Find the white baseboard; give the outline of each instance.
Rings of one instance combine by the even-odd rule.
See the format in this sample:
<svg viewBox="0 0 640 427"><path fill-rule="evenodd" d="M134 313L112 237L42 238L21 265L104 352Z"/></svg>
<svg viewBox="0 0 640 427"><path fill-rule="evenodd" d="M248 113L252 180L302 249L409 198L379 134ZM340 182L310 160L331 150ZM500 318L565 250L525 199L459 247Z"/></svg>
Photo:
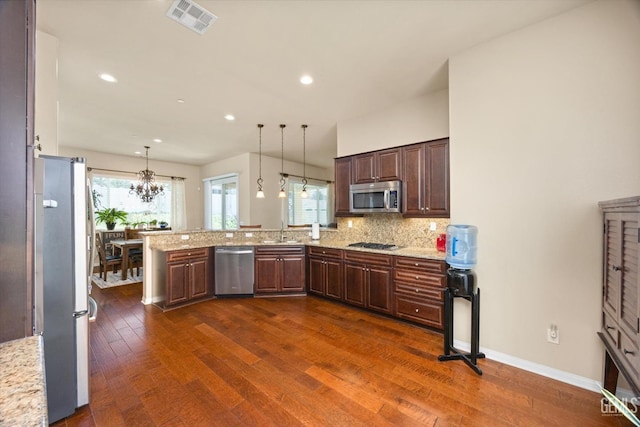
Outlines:
<svg viewBox="0 0 640 427"><path fill-rule="evenodd" d="M602 383L598 381L546 366L492 350L480 347L480 351L484 353L486 358L537 374L559 381L579 387L588 390L600 393L602 388ZM460 341L454 339L454 345L456 348L467 352L470 351L470 343Z"/></svg>

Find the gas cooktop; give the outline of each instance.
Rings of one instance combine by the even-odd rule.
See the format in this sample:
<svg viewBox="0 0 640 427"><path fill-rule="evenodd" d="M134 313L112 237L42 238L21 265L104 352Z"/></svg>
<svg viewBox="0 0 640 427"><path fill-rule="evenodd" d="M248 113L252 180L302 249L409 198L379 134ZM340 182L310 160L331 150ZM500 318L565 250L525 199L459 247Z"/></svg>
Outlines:
<svg viewBox="0 0 640 427"><path fill-rule="evenodd" d="M370 249L387 250L394 250L399 249L399 247L393 244L374 243L366 242L356 242L358 243L353 243L348 245L348 246L353 247L357 247Z"/></svg>

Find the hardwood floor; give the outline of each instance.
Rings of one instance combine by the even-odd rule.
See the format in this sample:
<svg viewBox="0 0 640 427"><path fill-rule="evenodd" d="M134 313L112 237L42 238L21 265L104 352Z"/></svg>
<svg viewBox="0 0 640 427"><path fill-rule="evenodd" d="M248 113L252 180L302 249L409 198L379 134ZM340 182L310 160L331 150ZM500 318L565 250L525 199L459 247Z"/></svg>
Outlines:
<svg viewBox="0 0 640 427"><path fill-rule="evenodd" d="M460 361L438 362L436 357L442 353L442 336L429 331L315 297L218 299L163 313L157 307L141 305L141 285L128 285L104 290L94 287L93 295L99 304L98 321L91 324L91 403L55 426L396 426L611 426L630 425L621 416L602 416L600 406L600 395L489 360L479 361L484 376L480 377Z"/></svg>

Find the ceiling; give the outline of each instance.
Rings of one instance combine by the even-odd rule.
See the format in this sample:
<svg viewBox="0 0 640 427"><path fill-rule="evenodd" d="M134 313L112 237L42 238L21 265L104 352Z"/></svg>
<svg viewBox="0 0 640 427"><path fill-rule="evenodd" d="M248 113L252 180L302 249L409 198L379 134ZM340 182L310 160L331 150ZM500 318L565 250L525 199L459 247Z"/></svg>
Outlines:
<svg viewBox="0 0 640 427"><path fill-rule="evenodd" d="M448 58L477 44L584 4L590 0L318 1L227 1L197 0L197 4L219 17L202 36L165 16L173 0L37 0L37 29L58 38L59 145L129 156L151 145L150 158L199 166L243 153L258 151L258 123L263 123L263 154L279 158L281 139L279 124L284 122L284 158L302 162L302 124L309 124L306 135L307 163L330 168L336 155L337 123L384 109L406 100L448 87ZM118 83L106 83L97 76L108 72L118 78ZM314 83L305 87L298 81L304 73L314 77ZM234 121L225 120L226 113L236 116Z"/></svg>

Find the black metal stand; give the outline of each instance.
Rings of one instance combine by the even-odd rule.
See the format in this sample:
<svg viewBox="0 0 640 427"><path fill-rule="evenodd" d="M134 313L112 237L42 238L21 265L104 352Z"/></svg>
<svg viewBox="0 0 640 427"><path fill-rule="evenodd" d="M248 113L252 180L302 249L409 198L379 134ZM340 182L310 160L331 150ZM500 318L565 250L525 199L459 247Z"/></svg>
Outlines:
<svg viewBox="0 0 640 427"><path fill-rule="evenodd" d="M444 305L445 317L444 340L444 354L438 357L438 361L462 360L479 375L482 375L482 371L477 365L477 359L486 357L484 353L479 352L479 318L480 290L478 289L469 295L453 295L452 290L446 287ZM469 353L462 352L453 346L453 302L456 297L465 299L471 302L472 306L471 327L471 347Z"/></svg>

